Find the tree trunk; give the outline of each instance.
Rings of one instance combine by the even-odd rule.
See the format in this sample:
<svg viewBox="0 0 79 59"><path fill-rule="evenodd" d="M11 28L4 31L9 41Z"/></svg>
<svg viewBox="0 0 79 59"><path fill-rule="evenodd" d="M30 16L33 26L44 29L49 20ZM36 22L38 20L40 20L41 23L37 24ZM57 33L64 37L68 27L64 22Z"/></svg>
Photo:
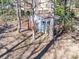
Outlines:
<svg viewBox="0 0 79 59"><path fill-rule="evenodd" d="M34 0L32 0L32 18L33 26L32 30L33 34L32 37L32 43L35 39L35 26L34 15Z"/></svg>
<svg viewBox="0 0 79 59"><path fill-rule="evenodd" d="M67 2L67 0L64 0L64 13L66 16L66 12L67 6L66 8Z"/></svg>
<svg viewBox="0 0 79 59"><path fill-rule="evenodd" d="M17 27L19 34L20 32L21 26L21 22L20 17L19 8L18 3L19 5L18 0L16 0L16 12L18 24L18 29Z"/></svg>
<svg viewBox="0 0 79 59"><path fill-rule="evenodd" d="M21 0L19 0L18 2L19 14L21 18Z"/></svg>

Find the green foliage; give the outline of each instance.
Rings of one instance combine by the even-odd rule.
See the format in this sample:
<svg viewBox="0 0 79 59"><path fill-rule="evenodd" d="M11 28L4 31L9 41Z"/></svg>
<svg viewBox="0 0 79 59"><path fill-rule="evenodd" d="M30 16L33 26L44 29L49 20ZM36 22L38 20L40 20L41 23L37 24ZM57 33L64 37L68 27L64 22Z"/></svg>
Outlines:
<svg viewBox="0 0 79 59"><path fill-rule="evenodd" d="M7 13L7 10L3 9L4 10L0 10L0 16L3 15L4 12L4 14Z"/></svg>
<svg viewBox="0 0 79 59"><path fill-rule="evenodd" d="M62 25L62 27L65 31L70 30L72 30L74 22L74 17L75 15L73 11L71 10L70 9L70 8L66 6L64 5L63 4L61 0L55 0L55 15L56 15L60 16L60 18L57 22L61 27ZM66 7L66 9L64 8Z"/></svg>
<svg viewBox="0 0 79 59"><path fill-rule="evenodd" d="M77 0L75 4L75 7L78 8L79 8L79 0Z"/></svg>
<svg viewBox="0 0 79 59"><path fill-rule="evenodd" d="M1 20L5 21L3 22L11 21L16 19L16 11L13 9L9 9L11 10L5 10L5 12L0 16Z"/></svg>
<svg viewBox="0 0 79 59"><path fill-rule="evenodd" d="M16 15L16 11L13 9L2 9L4 10L0 10L0 16L4 14L11 15Z"/></svg>
<svg viewBox="0 0 79 59"><path fill-rule="evenodd" d="M59 19L59 23L63 28L65 31L70 30L71 30L74 23L73 24L73 19L68 17L69 16L64 16Z"/></svg>
<svg viewBox="0 0 79 59"><path fill-rule="evenodd" d="M55 8L55 14L59 16L63 16L64 14L64 7L59 5L58 4Z"/></svg>
<svg viewBox="0 0 79 59"><path fill-rule="evenodd" d="M60 5L61 5L62 1L63 0L55 0L55 4Z"/></svg>
<svg viewBox="0 0 79 59"><path fill-rule="evenodd" d="M0 3L4 3L2 4L8 3L8 5L11 0L0 0Z"/></svg>
<svg viewBox="0 0 79 59"><path fill-rule="evenodd" d="M72 19L75 15L76 14L72 11L70 11L70 16Z"/></svg>
<svg viewBox="0 0 79 59"><path fill-rule="evenodd" d="M0 17L3 13L0 9Z"/></svg>
<svg viewBox="0 0 79 59"><path fill-rule="evenodd" d="M27 11L25 14L24 10L21 10L21 15L24 16L29 16L30 15L30 11Z"/></svg>
<svg viewBox="0 0 79 59"><path fill-rule="evenodd" d="M75 15L74 14L72 11L67 11L67 14L63 16L62 15L58 21L61 26L62 26L65 31L69 30L73 30L74 18Z"/></svg>

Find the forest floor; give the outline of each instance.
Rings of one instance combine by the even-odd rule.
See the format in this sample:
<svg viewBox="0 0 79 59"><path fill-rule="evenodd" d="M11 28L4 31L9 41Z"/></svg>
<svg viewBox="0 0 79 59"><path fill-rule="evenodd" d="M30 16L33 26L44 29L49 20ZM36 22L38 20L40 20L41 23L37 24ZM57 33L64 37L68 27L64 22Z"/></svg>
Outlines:
<svg viewBox="0 0 79 59"><path fill-rule="evenodd" d="M76 29L74 32L64 33L54 41L54 40L49 41L48 39L48 35L43 33L36 33L36 37L35 35L36 40L32 43L32 33L29 29L29 31L23 31L22 33L18 33L16 29L16 25L13 23L14 24L10 23L13 24L8 28L6 27L5 31L4 28L1 26L0 26L2 29L0 33L0 59L79 59L79 29L78 31L79 27L79 26L78 22L76 26L74 24L74 26ZM27 24L25 27L23 27L23 30L26 26L27 28ZM23 26L25 25L26 24L22 25ZM15 26L12 26L13 25Z"/></svg>

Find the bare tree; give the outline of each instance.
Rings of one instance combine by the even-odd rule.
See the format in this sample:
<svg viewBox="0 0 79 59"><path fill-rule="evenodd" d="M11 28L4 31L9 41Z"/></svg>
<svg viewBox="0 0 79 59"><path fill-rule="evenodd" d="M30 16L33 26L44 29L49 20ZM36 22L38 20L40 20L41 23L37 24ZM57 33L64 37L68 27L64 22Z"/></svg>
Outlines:
<svg viewBox="0 0 79 59"><path fill-rule="evenodd" d="M21 18L21 0L19 0L18 2L19 14Z"/></svg>
<svg viewBox="0 0 79 59"><path fill-rule="evenodd" d="M18 1L20 0L15 0L16 2L16 12L18 24L18 31L20 34L21 25L20 14L19 9L20 11L19 6L19 2Z"/></svg>
<svg viewBox="0 0 79 59"><path fill-rule="evenodd" d="M32 0L32 18L33 26L32 31L33 33L32 38L33 36L32 41L32 43L35 39L35 26L34 15L34 0Z"/></svg>

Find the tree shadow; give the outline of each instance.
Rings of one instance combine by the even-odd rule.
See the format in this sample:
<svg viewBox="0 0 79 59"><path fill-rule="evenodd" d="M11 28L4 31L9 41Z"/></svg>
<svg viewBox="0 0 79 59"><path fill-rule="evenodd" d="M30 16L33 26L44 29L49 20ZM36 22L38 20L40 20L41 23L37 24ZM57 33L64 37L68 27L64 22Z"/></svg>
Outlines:
<svg viewBox="0 0 79 59"><path fill-rule="evenodd" d="M30 46L28 46L22 53L19 57L18 59L22 59L22 57L27 50L28 50ZM23 46L23 48L24 48L24 47Z"/></svg>
<svg viewBox="0 0 79 59"><path fill-rule="evenodd" d="M29 36L17 44L8 50L2 54L1 53L0 58L13 51L13 49L14 49L18 46L25 41L27 41L25 40L29 38L33 35L31 35Z"/></svg>
<svg viewBox="0 0 79 59"><path fill-rule="evenodd" d="M4 25L0 27L0 34L4 33L9 32L9 29L14 28L14 25L10 24L11 25L5 24Z"/></svg>
<svg viewBox="0 0 79 59"><path fill-rule="evenodd" d="M53 45L56 40L57 42L57 39L60 35L61 34L63 33L61 32L55 36L54 35L54 39L49 42L51 43L48 43L46 47L35 57L33 58L36 59L41 59L43 55L47 52L49 48ZM14 46L8 50L4 53L0 55L0 59L1 58L7 54L14 51L27 46L28 45L15 49L15 48L25 41L33 35L31 35L29 36L25 38L24 37L24 41L23 39L22 41L18 43ZM28 59L34 54L36 53L34 52L39 46L35 48L34 49L31 53L27 58ZM44 34L42 34L37 37L38 38L42 35ZM32 43L30 44L29 45L29 46L34 44ZM24 53L20 55L22 55L26 52L23 52ZM28 49L24 50L26 51Z"/></svg>
<svg viewBox="0 0 79 59"><path fill-rule="evenodd" d="M38 46L33 49L31 53L26 59L30 59L30 57L41 50L42 49L41 47L38 51L37 49L40 47L41 43L38 45ZM36 52L36 50L37 50L37 51Z"/></svg>
<svg viewBox="0 0 79 59"><path fill-rule="evenodd" d="M0 55L0 59L1 58L6 55L10 53L11 52L15 51L22 48L30 46L34 44L35 46L34 42L21 47L17 48L16 47L20 45L20 44L24 42L32 36L32 34L30 35L29 36L24 38L21 42L17 43L16 45L9 49L7 47L7 51ZM37 36L36 39L43 35L44 34L41 34ZM1 49L6 47L7 45L4 46L3 45ZM18 37L17 39L19 39ZM13 42L15 42L14 40ZM11 41L11 43L12 43L12 42ZM9 45L9 44L8 43L8 45ZM26 48L26 50L27 50L27 49Z"/></svg>
<svg viewBox="0 0 79 59"><path fill-rule="evenodd" d="M54 37L50 42L51 43L48 43L46 47L35 57L33 58L36 59L41 59L42 57L48 50L53 44L54 46L54 43L59 39L57 39L63 32L62 31L60 32L56 35Z"/></svg>
<svg viewBox="0 0 79 59"><path fill-rule="evenodd" d="M36 39L40 38L43 34L44 36L44 33L38 33L36 34L41 34L34 39Z"/></svg>

